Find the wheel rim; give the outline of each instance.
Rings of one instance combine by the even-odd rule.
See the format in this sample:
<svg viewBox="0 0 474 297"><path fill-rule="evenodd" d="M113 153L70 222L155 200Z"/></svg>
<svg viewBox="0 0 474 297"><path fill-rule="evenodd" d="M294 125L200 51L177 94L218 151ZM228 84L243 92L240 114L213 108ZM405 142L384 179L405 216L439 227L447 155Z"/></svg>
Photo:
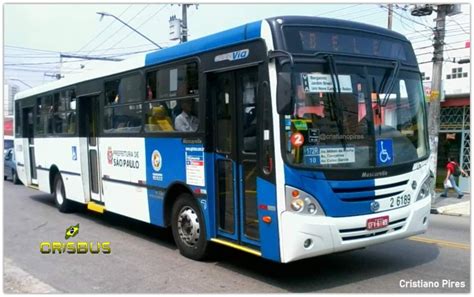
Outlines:
<svg viewBox="0 0 474 297"><path fill-rule="evenodd" d="M62 188L62 183L60 179L56 184L55 195L56 195L56 199L59 205L62 205L64 200Z"/></svg>
<svg viewBox="0 0 474 297"><path fill-rule="evenodd" d="M178 220L177 224L178 234L182 242L186 244L187 246L192 247L196 246L198 242L200 233L200 228L199 219L195 210L188 206L184 206L181 210L178 216Z"/></svg>

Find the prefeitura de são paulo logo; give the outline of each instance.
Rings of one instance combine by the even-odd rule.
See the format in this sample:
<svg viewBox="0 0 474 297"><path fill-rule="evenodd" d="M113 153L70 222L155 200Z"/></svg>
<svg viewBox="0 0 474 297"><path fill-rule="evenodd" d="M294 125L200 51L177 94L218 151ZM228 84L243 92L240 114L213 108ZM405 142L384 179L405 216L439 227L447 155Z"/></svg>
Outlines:
<svg viewBox="0 0 474 297"><path fill-rule="evenodd" d="M156 171L160 171L160 170L162 166L162 158L160 153L158 150L154 150L151 157L151 160L153 168Z"/></svg>
<svg viewBox="0 0 474 297"><path fill-rule="evenodd" d="M108 147L107 156L108 161L109 165L112 165L113 159L113 152L111 147Z"/></svg>

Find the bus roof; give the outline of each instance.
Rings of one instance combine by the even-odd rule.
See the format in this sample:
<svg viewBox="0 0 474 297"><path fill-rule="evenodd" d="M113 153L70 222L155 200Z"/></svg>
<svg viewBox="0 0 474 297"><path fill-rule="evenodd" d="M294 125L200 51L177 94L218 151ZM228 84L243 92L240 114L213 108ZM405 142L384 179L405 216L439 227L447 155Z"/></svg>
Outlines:
<svg viewBox="0 0 474 297"><path fill-rule="evenodd" d="M323 17L303 16L279 16L270 18L266 19L270 23L276 23L282 26L287 25L310 25L324 27L331 27L340 29L355 30L364 31L387 36L405 41L408 41L406 37L400 33L377 26L371 25L364 23L357 22L339 19L327 18Z"/></svg>

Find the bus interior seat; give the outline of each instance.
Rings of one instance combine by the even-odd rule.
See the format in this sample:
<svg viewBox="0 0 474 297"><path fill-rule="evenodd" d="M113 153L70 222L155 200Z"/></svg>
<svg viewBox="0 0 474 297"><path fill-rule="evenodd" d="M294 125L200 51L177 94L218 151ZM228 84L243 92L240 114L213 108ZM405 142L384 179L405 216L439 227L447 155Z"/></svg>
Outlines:
<svg viewBox="0 0 474 297"><path fill-rule="evenodd" d="M164 106L156 106L151 109L151 114L148 118L148 123L150 132L151 131L174 131L171 118L167 115L167 112Z"/></svg>

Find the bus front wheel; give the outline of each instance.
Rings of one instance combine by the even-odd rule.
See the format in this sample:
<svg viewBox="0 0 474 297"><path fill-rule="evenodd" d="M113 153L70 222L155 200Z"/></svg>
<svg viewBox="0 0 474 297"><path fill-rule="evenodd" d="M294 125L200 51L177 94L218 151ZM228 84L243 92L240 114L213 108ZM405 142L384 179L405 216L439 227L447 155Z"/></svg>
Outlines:
<svg viewBox="0 0 474 297"><path fill-rule="evenodd" d="M73 212L74 210L73 202L67 199L65 193L64 184L63 182L60 174L56 174L54 184L54 193L55 203L60 212L66 213Z"/></svg>
<svg viewBox="0 0 474 297"><path fill-rule="evenodd" d="M173 206L172 211L172 231L175 242L176 243L181 254L188 258L196 260L201 260L205 258L208 250L208 243L206 239L206 231L202 213L194 197L186 193L179 196Z"/></svg>

